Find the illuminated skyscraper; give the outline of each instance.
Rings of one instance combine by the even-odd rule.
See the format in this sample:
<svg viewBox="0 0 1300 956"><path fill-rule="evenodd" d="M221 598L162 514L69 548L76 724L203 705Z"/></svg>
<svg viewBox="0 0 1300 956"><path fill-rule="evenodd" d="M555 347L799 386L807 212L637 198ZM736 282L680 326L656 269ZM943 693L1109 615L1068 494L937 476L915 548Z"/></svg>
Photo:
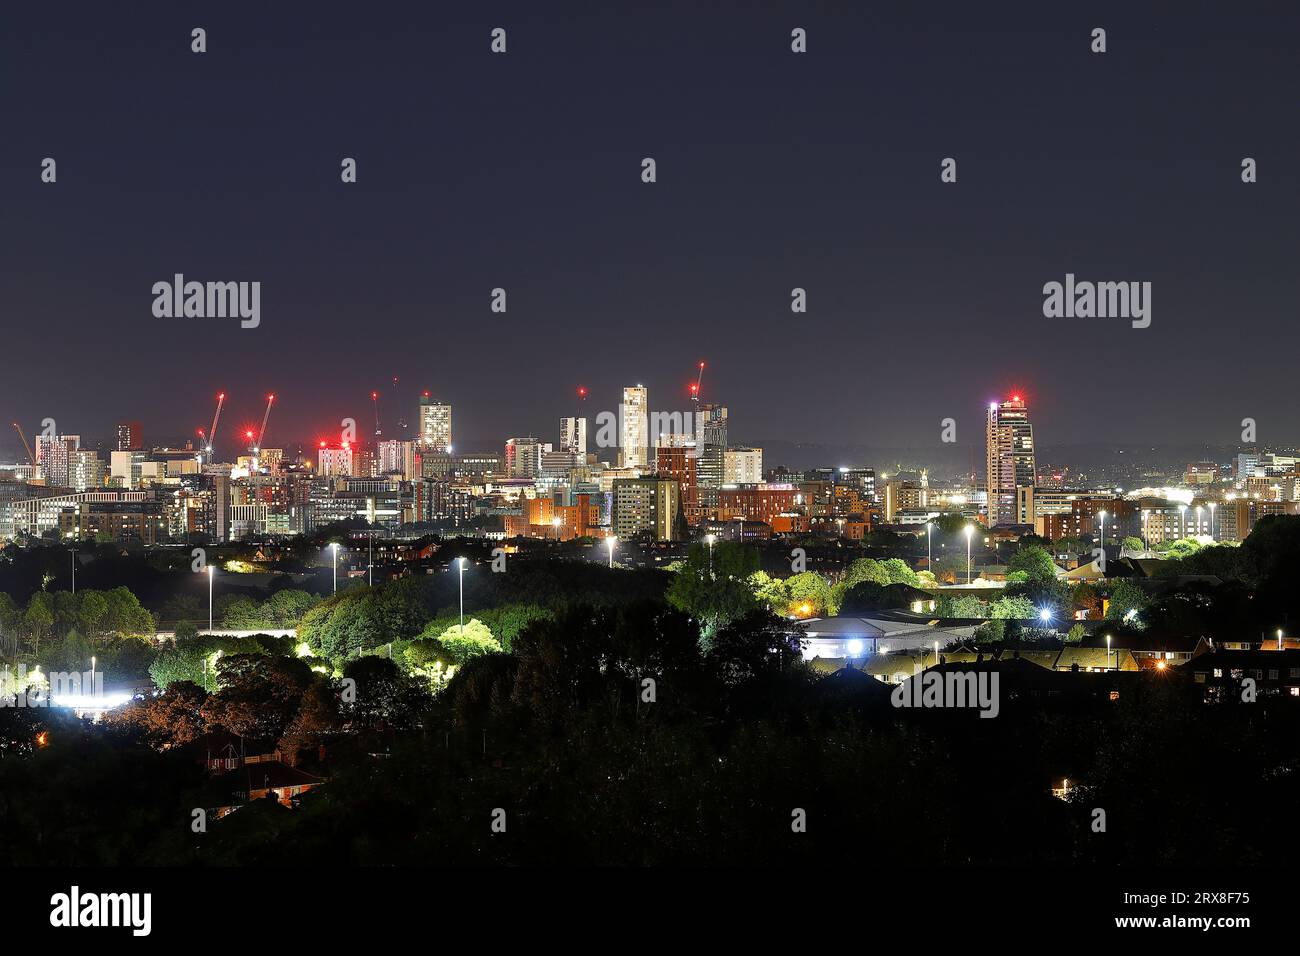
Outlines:
<svg viewBox="0 0 1300 956"><path fill-rule="evenodd" d="M452 444L452 405L444 403L435 402L426 391L420 399L419 412L419 440L424 447L439 451L450 451Z"/></svg>
<svg viewBox="0 0 1300 956"><path fill-rule="evenodd" d="M622 467L634 467L648 470L650 463L648 389L639 385L634 387L625 387L623 391L623 402L620 411L620 450Z"/></svg>
<svg viewBox="0 0 1300 956"><path fill-rule="evenodd" d="M986 432L987 476L986 482L988 523L990 527L1017 523L1017 488L1035 485L1035 458L1032 426L1028 419L1026 404L1020 395L1013 395L1009 400L990 404L988 408Z"/></svg>
<svg viewBox="0 0 1300 956"><path fill-rule="evenodd" d="M560 440L559 445L560 451L576 456L580 462L585 461L587 450L587 419L582 417L561 417L560 422Z"/></svg>

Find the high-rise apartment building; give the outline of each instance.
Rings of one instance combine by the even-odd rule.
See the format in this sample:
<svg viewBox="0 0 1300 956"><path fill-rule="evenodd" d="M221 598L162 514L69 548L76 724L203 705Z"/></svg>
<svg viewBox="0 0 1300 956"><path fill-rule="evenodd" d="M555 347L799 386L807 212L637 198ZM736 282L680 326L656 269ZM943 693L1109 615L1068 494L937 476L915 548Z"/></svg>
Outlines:
<svg viewBox="0 0 1300 956"><path fill-rule="evenodd" d="M731 485L756 484L763 481L763 454L761 448L737 448L724 449L724 484Z"/></svg>
<svg viewBox="0 0 1300 956"><path fill-rule="evenodd" d="M648 478L619 478L613 482L613 525L619 538L629 539L643 533L649 533L656 541L678 541L682 515L681 486L677 481L669 478Z"/></svg>
<svg viewBox="0 0 1300 956"><path fill-rule="evenodd" d="M415 476L416 442L402 439L383 440L377 443L378 469L380 475L399 475L405 480L412 480Z"/></svg>
<svg viewBox="0 0 1300 956"><path fill-rule="evenodd" d="M580 463L585 462L587 451L587 419L582 417L561 417L560 422L560 433L559 450L573 455Z"/></svg>
<svg viewBox="0 0 1300 956"><path fill-rule="evenodd" d="M988 408L986 430L986 481L988 526L1017 524L1017 488L1035 485L1035 458L1032 426L1029 421L1025 402L1020 395L1014 395L1006 401L991 403Z"/></svg>
<svg viewBox="0 0 1300 956"><path fill-rule="evenodd" d="M136 421L118 423L116 427L117 451L139 451L143 449L142 438L142 427L140 422Z"/></svg>
<svg viewBox="0 0 1300 956"><path fill-rule="evenodd" d="M351 476L353 474L354 460L353 450L349 444L345 443L339 446L328 446L323 443L318 450L318 462L317 475L322 478L329 477Z"/></svg>
<svg viewBox="0 0 1300 956"><path fill-rule="evenodd" d="M452 405L434 401L427 391L420 398L419 413L419 432L421 444L438 451L450 451L452 447Z"/></svg>
<svg viewBox="0 0 1300 956"><path fill-rule="evenodd" d="M717 491L725 482L725 454L728 447L728 411L725 406L709 403L701 403L696 410L696 438L697 472L700 506L706 509L716 507L718 502Z"/></svg>
<svg viewBox="0 0 1300 956"><path fill-rule="evenodd" d="M35 449L36 461L47 485L63 487L70 487L74 456L80 445L79 435L60 435L51 437L37 436Z"/></svg>
<svg viewBox="0 0 1300 956"><path fill-rule="evenodd" d="M648 390L640 385L624 388L622 405L620 411L620 465L625 468L649 469L650 459Z"/></svg>

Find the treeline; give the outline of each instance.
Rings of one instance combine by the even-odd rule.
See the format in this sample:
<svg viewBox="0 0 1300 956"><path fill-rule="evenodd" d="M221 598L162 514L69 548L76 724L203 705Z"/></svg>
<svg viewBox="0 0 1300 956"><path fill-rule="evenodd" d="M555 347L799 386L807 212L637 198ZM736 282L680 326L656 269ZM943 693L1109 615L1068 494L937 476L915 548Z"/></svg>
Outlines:
<svg viewBox="0 0 1300 956"><path fill-rule="evenodd" d="M362 654L400 652L411 642L438 638L454 622L459 625L460 594L457 570L452 571L439 575L409 577L371 587L359 583L313 606L303 615L298 634L317 654L337 666ZM465 619L477 618L492 628L494 638L505 650L523 625L549 613L578 604L604 605L661 597L668 581L665 573L652 570L613 570L591 562L515 562L503 573L493 573L488 564L471 564L463 575Z"/></svg>

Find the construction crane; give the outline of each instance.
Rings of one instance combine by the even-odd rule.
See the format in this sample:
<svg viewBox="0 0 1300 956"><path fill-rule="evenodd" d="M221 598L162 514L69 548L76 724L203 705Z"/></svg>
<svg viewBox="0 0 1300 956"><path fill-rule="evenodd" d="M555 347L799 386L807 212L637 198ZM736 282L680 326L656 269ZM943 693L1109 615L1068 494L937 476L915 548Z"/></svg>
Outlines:
<svg viewBox="0 0 1300 956"><path fill-rule="evenodd" d="M31 447L20 426L17 422L13 422L12 427L17 431L28 456L30 464L35 468L35 460Z"/></svg>
<svg viewBox="0 0 1300 956"><path fill-rule="evenodd" d="M392 390L395 406L399 411L396 421L397 426L400 431L400 437L405 437L408 426L407 421L400 411L402 407L401 399L398 384L399 380L397 376L392 377Z"/></svg>
<svg viewBox="0 0 1300 956"><path fill-rule="evenodd" d="M697 381L690 387L691 393L691 400L698 405L702 384L702 378L705 364L702 360L698 365L698 370Z"/></svg>
<svg viewBox="0 0 1300 956"><path fill-rule="evenodd" d="M272 405L275 399L275 395L271 393L268 397L267 403L260 429L256 436L256 440L251 442L248 450L252 455L256 456L262 447ZM253 433L249 431L245 433L251 440L253 437Z"/></svg>
<svg viewBox="0 0 1300 956"><path fill-rule="evenodd" d="M377 391L372 391L371 397L374 408L375 430L374 434L377 438L382 436L382 432L379 418L378 399L378 395Z"/></svg>
<svg viewBox="0 0 1300 956"><path fill-rule="evenodd" d="M208 457L210 463L213 459L213 446L219 421L225 398L225 393L223 392L218 394L216 407L210 430L206 433L204 452ZM201 429L199 433L202 437L203 433Z"/></svg>

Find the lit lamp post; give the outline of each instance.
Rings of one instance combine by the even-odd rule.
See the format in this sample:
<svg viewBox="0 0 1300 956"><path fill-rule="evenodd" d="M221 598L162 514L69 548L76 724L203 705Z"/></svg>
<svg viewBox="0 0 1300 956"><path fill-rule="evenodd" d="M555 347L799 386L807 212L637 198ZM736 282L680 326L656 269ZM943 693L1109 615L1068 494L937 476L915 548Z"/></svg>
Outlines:
<svg viewBox="0 0 1300 956"><path fill-rule="evenodd" d="M974 531L974 526L968 524L964 529L964 533L966 538L968 557L968 566L967 585L971 583L972 564L971 551L971 542Z"/></svg>
<svg viewBox="0 0 1300 956"><path fill-rule="evenodd" d="M1196 506L1196 534L1199 536L1202 532L1202 520L1203 506Z"/></svg>
<svg viewBox="0 0 1300 956"><path fill-rule="evenodd" d="M557 543L560 541L560 530L561 519L557 516L552 518L552 525L554 529L555 539Z"/></svg>
<svg viewBox="0 0 1300 956"><path fill-rule="evenodd" d="M1148 511L1144 509L1141 512L1141 526L1144 552L1149 549L1148 541L1147 520Z"/></svg>
<svg viewBox="0 0 1300 956"><path fill-rule="evenodd" d="M1210 517L1211 521L1210 526L1210 535L1213 540L1217 540L1217 536L1215 520L1215 511L1217 506L1217 502L1211 502L1208 506L1210 513Z"/></svg>
<svg viewBox="0 0 1300 956"><path fill-rule="evenodd" d="M96 682L95 684L96 672L96 665L97 663L96 658L93 654L91 659L92 665L91 671L92 675L90 687L90 693L93 697L95 693Z"/></svg>
<svg viewBox="0 0 1300 956"><path fill-rule="evenodd" d="M1277 635L1278 649L1280 652L1283 648L1283 629L1279 628L1277 631Z"/></svg>
<svg viewBox="0 0 1300 956"><path fill-rule="evenodd" d="M607 542L609 561L609 568L613 570L614 562L614 553L617 540L616 536L611 535L607 538Z"/></svg>
<svg viewBox="0 0 1300 956"><path fill-rule="evenodd" d="M1103 509L1099 512L1100 524L1100 546L1102 551L1103 559L1104 561L1105 549L1105 523L1107 515L1107 511Z"/></svg>
<svg viewBox="0 0 1300 956"><path fill-rule="evenodd" d="M1107 634L1106 637L1107 652L1106 665L1107 670L1111 669L1111 643L1112 639L1111 635Z"/></svg>
<svg viewBox="0 0 1300 956"><path fill-rule="evenodd" d="M333 593L337 594L337 559L339 547L338 542L331 542L329 546L332 552L333 566Z"/></svg>
<svg viewBox="0 0 1300 956"><path fill-rule="evenodd" d="M209 632L213 631L213 593L214 565L208 564L206 569L209 579Z"/></svg>
<svg viewBox="0 0 1300 956"><path fill-rule="evenodd" d="M709 533L705 538L709 548L709 569L711 575L712 573L712 563L713 547L715 539L715 535Z"/></svg>
<svg viewBox="0 0 1300 956"><path fill-rule="evenodd" d="M460 612L460 634L463 639L463 629L464 625L463 612L463 576L466 564L466 559L462 557L458 559L459 571L459 590Z"/></svg>
<svg viewBox="0 0 1300 956"><path fill-rule="evenodd" d="M932 538L933 522L927 521L925 525L927 537L927 571L933 572L932 557Z"/></svg>
<svg viewBox="0 0 1300 956"><path fill-rule="evenodd" d="M1179 505L1180 515L1180 537L1185 538L1186 534L1185 520L1187 507L1186 505Z"/></svg>

